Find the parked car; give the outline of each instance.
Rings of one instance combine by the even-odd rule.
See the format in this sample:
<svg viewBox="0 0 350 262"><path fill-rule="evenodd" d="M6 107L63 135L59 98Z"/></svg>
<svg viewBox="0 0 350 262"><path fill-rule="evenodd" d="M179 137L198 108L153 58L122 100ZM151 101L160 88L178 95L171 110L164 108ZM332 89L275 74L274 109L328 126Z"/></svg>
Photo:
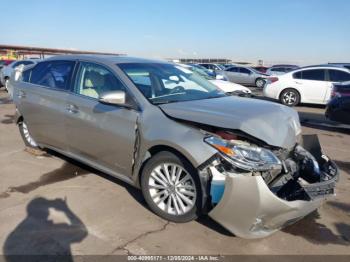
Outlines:
<svg viewBox="0 0 350 262"><path fill-rule="evenodd" d="M227 94L233 95L244 96L251 96L251 93L252 94L250 89L244 86L230 82L221 80L219 80L211 76L205 68L203 69L199 67L189 65L181 64L180 63L181 66L190 70L198 74L215 85L216 86L221 90Z"/></svg>
<svg viewBox="0 0 350 262"><path fill-rule="evenodd" d="M252 67L252 68L260 72L261 73L267 74L266 73L269 68L270 67L260 66L256 66Z"/></svg>
<svg viewBox="0 0 350 262"><path fill-rule="evenodd" d="M332 95L331 96L332 100L328 103L325 115L327 119L345 124L349 124L350 126L350 82L344 82L346 83L334 84L332 91Z"/></svg>
<svg viewBox="0 0 350 262"><path fill-rule="evenodd" d="M278 100L283 104L289 106L295 106L301 103L322 104L326 105L330 98L332 89L332 84L339 82L350 81L350 71L344 68L332 66L312 66L308 67L304 67L277 77L269 77L264 88L264 96Z"/></svg>
<svg viewBox="0 0 350 262"><path fill-rule="evenodd" d="M7 59L5 60L0 60L0 70L5 66L6 66L13 62L14 60Z"/></svg>
<svg viewBox="0 0 350 262"><path fill-rule="evenodd" d="M210 70L205 67L198 64L188 64L191 66L199 69L203 71L204 70L206 74L207 74L215 79L219 80L228 81L226 77L221 73L219 72L221 71L216 71Z"/></svg>
<svg viewBox="0 0 350 262"><path fill-rule="evenodd" d="M266 74L273 76L282 75L286 73L290 72L299 68L298 66L288 65L283 65L279 66L274 66L270 68L266 71Z"/></svg>
<svg viewBox="0 0 350 262"><path fill-rule="evenodd" d="M122 180L141 189L144 197L151 210L165 219L176 222L186 222L195 219L200 215L207 214L237 236L248 238L262 238L316 210L325 199L333 195L338 173L336 165L320 152L317 137L307 136L303 139L305 147L298 143L301 129L297 112L285 106L265 101L226 95L211 83L196 74L173 63L119 56L61 56L48 59L23 72L22 81L13 81L16 110L16 121L25 144L29 147L50 148ZM314 155L307 151L310 146Z"/></svg>
<svg viewBox="0 0 350 262"><path fill-rule="evenodd" d="M209 70L210 70L213 72L219 71L218 72L225 70L225 67L224 66L220 64L210 63L200 63L198 64L208 69Z"/></svg>
<svg viewBox="0 0 350 262"><path fill-rule="evenodd" d="M17 61L14 61L3 67L0 71L0 84L4 85L6 90L8 91L8 85L11 74L13 73L16 67L23 65L31 65L36 63L40 60L21 60Z"/></svg>
<svg viewBox="0 0 350 262"><path fill-rule="evenodd" d="M233 67L226 69L223 73L228 79L230 81L235 83L244 85L255 86L262 89L265 84L265 80L268 75L259 72L254 69L247 67L235 66L237 67Z"/></svg>
<svg viewBox="0 0 350 262"><path fill-rule="evenodd" d="M341 67L343 67L350 70L350 63L329 63L329 65L333 65Z"/></svg>

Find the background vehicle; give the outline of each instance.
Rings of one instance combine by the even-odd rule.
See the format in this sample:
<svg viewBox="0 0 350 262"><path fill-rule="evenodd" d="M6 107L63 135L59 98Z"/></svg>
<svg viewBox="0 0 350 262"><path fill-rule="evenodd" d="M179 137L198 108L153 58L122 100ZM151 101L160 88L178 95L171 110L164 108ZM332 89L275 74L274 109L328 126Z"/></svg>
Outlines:
<svg viewBox="0 0 350 262"><path fill-rule="evenodd" d="M210 71L209 71L203 67L203 68L197 66L180 64L181 66L186 68L198 74L206 79L222 90L224 92L231 95L247 96L251 96L251 90L244 86L227 81L220 80L215 78L210 75Z"/></svg>
<svg viewBox="0 0 350 262"><path fill-rule="evenodd" d="M198 64L189 64L190 66L200 69L210 76L214 78L215 79L219 80L228 81L226 77L219 71L210 70L205 67Z"/></svg>
<svg viewBox="0 0 350 262"><path fill-rule="evenodd" d="M294 106L300 103L327 104L331 96L332 84L339 82L350 81L350 71L344 68L332 66L311 66L307 67L304 67L277 77L272 77L268 78L266 86L264 88L264 95L269 98L278 99L282 103L289 106Z"/></svg>
<svg viewBox="0 0 350 262"><path fill-rule="evenodd" d="M329 65L333 65L346 68L350 70L350 63L329 63Z"/></svg>
<svg viewBox="0 0 350 262"><path fill-rule="evenodd" d="M245 85L251 86L255 86L259 88L261 88L265 85L265 80L268 75L259 72L254 69L247 67L235 66L237 67L232 67L225 70L223 73L228 79L229 81L240 84Z"/></svg>
<svg viewBox="0 0 350 262"><path fill-rule="evenodd" d="M6 90L8 90L8 86L9 80L16 67L23 65L25 66L30 65L36 64L36 63L41 60L32 59L34 60L25 60L13 61L6 66L3 67L0 72L0 83L4 85Z"/></svg>
<svg viewBox="0 0 350 262"><path fill-rule="evenodd" d="M266 71L266 74L273 76L282 75L289 72L294 70L300 67L296 66L290 65L282 65L280 66L274 66L270 68Z"/></svg>
<svg viewBox="0 0 350 262"><path fill-rule="evenodd" d="M297 112L290 108L266 101L227 96L211 83L194 73L178 65L165 62L127 57L73 56L62 56L46 60L23 72L22 81L10 81L14 86L14 101L16 105L16 121L25 144L31 148L43 147L50 148L122 180L141 189L144 197L151 210L165 219L176 222L188 222L203 214L207 214L235 235L247 238L260 238L268 236L285 226L304 217L318 208L326 198L334 194L334 188L339 175L336 165L328 158L316 159L321 153L316 150L315 157L297 143L301 128Z"/></svg>
<svg viewBox="0 0 350 262"><path fill-rule="evenodd" d="M9 60L0 60L0 70L5 66L6 66L13 62L15 60L11 60L7 59Z"/></svg>
<svg viewBox="0 0 350 262"><path fill-rule="evenodd" d="M225 70L225 66L221 65L222 64L206 63L200 63L198 64L208 69L209 70L211 70L213 72L219 72Z"/></svg>
<svg viewBox="0 0 350 262"><path fill-rule="evenodd" d="M262 73L266 74L266 72L269 68L270 67L260 66L256 66L252 67L252 68Z"/></svg>
<svg viewBox="0 0 350 262"><path fill-rule="evenodd" d="M331 96L332 100L328 103L325 115L327 119L345 124L349 124L350 126L350 82L344 82L346 83L336 84L333 85L332 94Z"/></svg>

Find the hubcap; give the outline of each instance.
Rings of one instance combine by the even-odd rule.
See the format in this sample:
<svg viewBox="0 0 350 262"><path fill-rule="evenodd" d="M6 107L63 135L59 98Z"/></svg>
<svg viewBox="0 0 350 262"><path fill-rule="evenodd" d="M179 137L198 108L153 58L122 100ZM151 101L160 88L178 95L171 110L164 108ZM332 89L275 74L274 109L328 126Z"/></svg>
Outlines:
<svg viewBox="0 0 350 262"><path fill-rule="evenodd" d="M283 96L283 102L286 104L291 105L295 103L297 98L296 94L294 92L290 91L291 92L286 92Z"/></svg>
<svg viewBox="0 0 350 262"><path fill-rule="evenodd" d="M257 87L263 87L265 82L264 80L260 79L257 81Z"/></svg>
<svg viewBox="0 0 350 262"><path fill-rule="evenodd" d="M150 195L155 204L162 210L169 214L174 215L182 215L190 211L193 207L195 205L197 194L194 180L192 178L181 166L175 164L165 163L154 168L149 179L149 189Z"/></svg>
<svg viewBox="0 0 350 262"><path fill-rule="evenodd" d="M30 134L27 126L26 123L23 122L22 125L23 133L26 140L32 147L37 147L37 145L35 141L31 136Z"/></svg>

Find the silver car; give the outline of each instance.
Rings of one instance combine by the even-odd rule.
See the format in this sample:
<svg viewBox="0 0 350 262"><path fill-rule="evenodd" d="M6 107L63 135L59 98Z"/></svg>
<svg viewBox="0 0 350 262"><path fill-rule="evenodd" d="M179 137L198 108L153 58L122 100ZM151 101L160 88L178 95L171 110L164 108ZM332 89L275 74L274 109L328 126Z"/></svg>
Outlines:
<svg viewBox="0 0 350 262"><path fill-rule="evenodd" d="M221 73L226 76L227 79L232 82L239 84L251 86L255 86L259 88L263 88L265 84L265 79L269 76L266 74L264 74L252 68L246 67L236 66L225 69L226 70L222 72Z"/></svg>
<svg viewBox="0 0 350 262"><path fill-rule="evenodd" d="M23 72L20 80L11 83L14 87L14 99L17 109L17 124L27 147L52 149L91 166L141 189L144 197L150 208L162 218L176 222L186 222L207 214L237 236L248 238L259 238L267 236L283 227L296 221L318 208L325 199L333 194L338 172L336 165L321 153L317 137L307 136L301 141L301 130L297 113L293 109L274 103L246 98L227 96L205 79L178 65L166 62L126 57L82 56L59 56L39 63L34 67Z"/></svg>

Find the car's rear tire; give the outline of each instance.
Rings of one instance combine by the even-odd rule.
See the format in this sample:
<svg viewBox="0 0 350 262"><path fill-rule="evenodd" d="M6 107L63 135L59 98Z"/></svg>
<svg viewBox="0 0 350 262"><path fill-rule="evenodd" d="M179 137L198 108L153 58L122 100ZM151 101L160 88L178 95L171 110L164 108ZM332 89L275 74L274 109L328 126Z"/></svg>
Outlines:
<svg viewBox="0 0 350 262"><path fill-rule="evenodd" d="M37 144L31 135L28 128L27 124L23 121L21 121L18 125L21 136L27 148L28 147L33 149L37 149L39 148Z"/></svg>
<svg viewBox="0 0 350 262"><path fill-rule="evenodd" d="M255 82L256 87L261 88L263 88L265 84L266 81L262 78L257 78Z"/></svg>
<svg viewBox="0 0 350 262"><path fill-rule="evenodd" d="M300 102L300 95L298 91L294 89L290 88L283 90L281 94L280 95L280 102L285 105L288 106L292 107L298 105Z"/></svg>
<svg viewBox="0 0 350 262"><path fill-rule="evenodd" d="M200 213L201 189L198 175L195 169L186 159L169 152L164 151L156 154L148 161L143 169L141 176L141 186L144 198L152 211L161 217L167 220L179 223L187 222L196 219Z"/></svg>

